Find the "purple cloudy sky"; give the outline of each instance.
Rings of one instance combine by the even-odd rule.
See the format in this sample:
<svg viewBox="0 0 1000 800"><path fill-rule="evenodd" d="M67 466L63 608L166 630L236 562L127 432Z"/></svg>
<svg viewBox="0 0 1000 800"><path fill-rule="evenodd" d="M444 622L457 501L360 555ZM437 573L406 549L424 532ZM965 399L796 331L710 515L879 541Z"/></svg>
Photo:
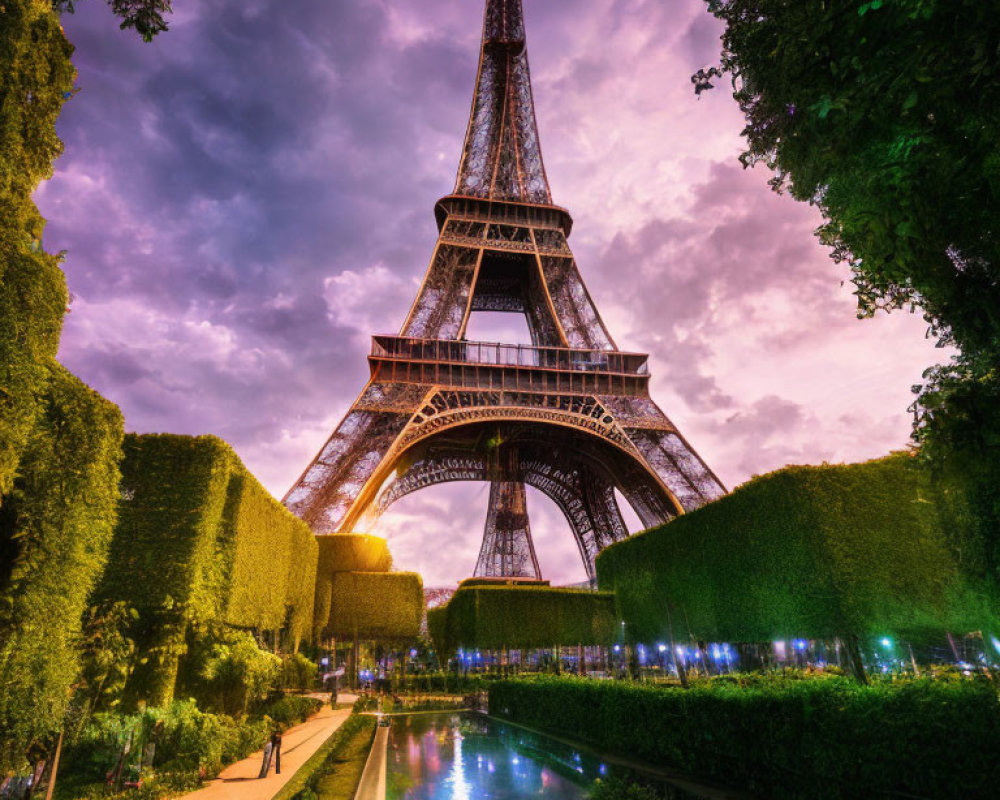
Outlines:
<svg viewBox="0 0 1000 800"><path fill-rule="evenodd" d="M149 46L119 29L103 2L89 0L63 22L76 50L80 92L66 107L58 125L67 150L36 197L48 220L46 247L68 251L66 269L73 298L60 356L71 369L122 407L129 430L217 434L231 443L252 471L280 498L322 444L366 380L369 334L397 331L426 267L435 237L432 204L453 185L476 69L483 0L212 0L177 0L171 31ZM572 244L585 279L620 347L651 352L654 397L729 487L785 464L864 459L906 446L911 383L941 355L925 339L921 318L904 314L857 322L846 267L833 264L811 233L820 220L813 209L769 192L766 173L739 168L741 116L724 86L696 100L688 76L717 58L720 29L699 0L524 0L539 127L553 196L576 217ZM399 502L380 522L400 567L421 570L428 585L447 584L472 573L489 495L481 484L426 489ZM529 497L541 567L553 581L580 580L584 574L567 526L549 500L532 491Z"/></svg>

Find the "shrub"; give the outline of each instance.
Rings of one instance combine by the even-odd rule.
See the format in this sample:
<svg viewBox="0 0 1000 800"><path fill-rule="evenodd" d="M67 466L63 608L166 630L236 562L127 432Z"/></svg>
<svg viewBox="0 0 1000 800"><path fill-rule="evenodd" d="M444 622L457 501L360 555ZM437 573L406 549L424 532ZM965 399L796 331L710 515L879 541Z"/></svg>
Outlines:
<svg viewBox="0 0 1000 800"><path fill-rule="evenodd" d="M487 675L479 675L475 674L465 675L453 672L436 672L432 673L408 674L399 682L399 691L421 694L472 694L487 689L491 682L495 679Z"/></svg>
<svg viewBox="0 0 1000 800"><path fill-rule="evenodd" d="M615 754L736 786L758 796L773 798L834 798L873 797L885 792L935 798L993 797L1000 766L993 754L1000 743L1000 704L993 686L985 682L939 683L931 681L860 686L844 678L792 682L753 689L722 685L667 689L579 679L546 677L537 679L496 681L489 688L490 713L552 734L570 738L606 753Z"/></svg>
<svg viewBox="0 0 1000 800"><path fill-rule="evenodd" d="M338 572L333 575L331 583L331 604L326 629L327 633L341 638L377 639L386 640L413 639L418 637L424 602L421 577L415 573L396 573Z"/></svg>
<svg viewBox="0 0 1000 800"><path fill-rule="evenodd" d="M58 731L80 665L78 639L88 596L105 563L114 520L123 422L118 409L59 366L54 366L32 437L20 465L18 479L0 511L0 540L5 558L0 570L0 771L22 766L23 750L35 739L44 739Z"/></svg>
<svg viewBox="0 0 1000 800"><path fill-rule="evenodd" d="M729 495L665 525L609 547L596 560L600 587L612 590L631 640L660 641L668 636L668 614L673 610L674 626L703 640L753 642L801 636L817 637L952 630L969 631L991 626L995 618L985 587L967 582L949 538L949 507L916 459L901 453L881 460L844 466L790 467L753 480Z"/></svg>
<svg viewBox="0 0 1000 800"><path fill-rule="evenodd" d="M652 787L637 782L616 778L597 779L588 796L588 800L663 800L668 796Z"/></svg>
<svg viewBox="0 0 1000 800"><path fill-rule="evenodd" d="M201 712L193 701L175 702L165 709L147 709L142 713L125 716L110 714L96 714L76 741L67 747L64 770L69 775L99 780L117 763L127 740L131 737L131 752L137 760L145 745L155 744L154 769L165 772L203 772L209 777L216 775L226 763L244 758L263 745L273 728L271 721L265 718L250 720L240 724L230 717Z"/></svg>
<svg viewBox="0 0 1000 800"><path fill-rule="evenodd" d="M279 682L283 661L277 656L261 649L249 633L231 630L210 634L202 639L191 653L185 666L181 685L193 693L204 709L233 716L243 716L251 704L262 702Z"/></svg>
<svg viewBox="0 0 1000 800"><path fill-rule="evenodd" d="M278 727L283 729L291 726L313 715L322 707L323 701L313 697L286 695L279 698L262 706L258 713L271 719Z"/></svg>
<svg viewBox="0 0 1000 800"><path fill-rule="evenodd" d="M173 695L179 660L185 651L185 634L189 626L223 622L238 626L277 630L287 622L291 637L296 639L310 628L317 545L307 527L266 493L225 443L211 436L128 435L123 466L123 496L108 568L98 594L103 599L123 602L135 608L140 617L132 630L141 658L128 686L132 701L145 700L155 705L167 705Z"/></svg>
<svg viewBox="0 0 1000 800"><path fill-rule="evenodd" d="M319 700L303 697L289 697L261 707L258 715L240 722L228 716L200 711L193 700L173 702L168 708L149 708L140 713L127 715L100 713L93 716L74 741L67 742L60 771L60 783L70 785L103 782L104 775L117 764L126 743L131 737L130 765L136 764L147 745L155 745L153 767L158 780L153 786L196 789L199 773L212 778L227 764L245 758L260 748L275 729L284 729L307 718L322 706ZM104 796L102 789L93 796Z"/></svg>
<svg viewBox="0 0 1000 800"><path fill-rule="evenodd" d="M316 663L297 652L283 661L282 668L282 684L284 688L305 692L310 691L315 687L318 669Z"/></svg>
<svg viewBox="0 0 1000 800"><path fill-rule="evenodd" d="M388 572L391 567L391 558L386 540L376 536L357 534L332 534L315 536L318 552L314 602L314 617L315 635L320 637L330 618L334 575L343 572Z"/></svg>
<svg viewBox="0 0 1000 800"><path fill-rule="evenodd" d="M611 594L543 586L473 586L459 588L447 604L428 613L429 630L438 652L447 656L460 646L496 649L546 647L558 645L583 645L606 644L613 640L615 632L614 600Z"/></svg>

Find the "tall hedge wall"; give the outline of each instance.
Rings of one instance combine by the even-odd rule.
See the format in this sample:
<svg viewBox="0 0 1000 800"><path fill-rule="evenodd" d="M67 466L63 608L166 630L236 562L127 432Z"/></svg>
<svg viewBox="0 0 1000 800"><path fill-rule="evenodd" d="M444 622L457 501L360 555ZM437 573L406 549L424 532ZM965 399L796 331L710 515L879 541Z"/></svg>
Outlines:
<svg viewBox="0 0 1000 800"><path fill-rule="evenodd" d="M79 664L77 637L90 592L104 566L115 520L123 423L118 409L59 366L52 366L36 424L19 467L18 477L0 512L0 541L3 557L0 567L0 774L19 765L25 749L35 738L45 738L59 730Z"/></svg>
<svg viewBox="0 0 1000 800"><path fill-rule="evenodd" d="M556 645L594 645L611 643L615 634L614 598L610 593L539 586L472 586L459 588L447 604L429 612L429 630L438 652L447 658L460 646L496 649L548 647Z"/></svg>
<svg viewBox="0 0 1000 800"><path fill-rule="evenodd" d="M185 628L192 622L222 621L237 626L276 630L288 623L296 637L310 629L317 549L309 528L271 497L244 467L230 447L214 436L126 435L120 513L107 570L99 592L102 598L124 601L140 612L134 635L147 663L134 674L129 690L131 697L160 705L171 700L179 656L183 654Z"/></svg>
<svg viewBox="0 0 1000 800"><path fill-rule="evenodd" d="M790 467L752 480L729 495L661 527L609 547L596 560L600 587L613 590L630 639L642 641L662 640L668 633L668 611L677 637L738 641L763 641L794 636L815 637L952 630L967 631L990 626L995 618L985 585L968 580L950 543L951 511L918 461L904 453L879 460L844 466Z"/></svg>
<svg viewBox="0 0 1000 800"><path fill-rule="evenodd" d="M21 0L5 4L0 17L0 497L11 490L14 474L32 431L57 349L67 295L58 257L45 253L40 246L44 222L31 197L39 182L52 174L52 162L63 150L55 131L55 122L67 93L71 91L76 73L70 61L72 47L64 36L50 0Z"/></svg>
<svg viewBox="0 0 1000 800"><path fill-rule="evenodd" d="M326 626L326 634L346 639L379 640L411 639L418 637L424 604L422 580L418 574L403 572L336 572L331 579L331 604Z"/></svg>
<svg viewBox="0 0 1000 800"><path fill-rule="evenodd" d="M339 534L319 535L315 536L318 547L318 564L315 584L314 613L315 636L320 636L329 626L334 574L346 572L389 572L392 562L386 539L380 537L362 534Z"/></svg>

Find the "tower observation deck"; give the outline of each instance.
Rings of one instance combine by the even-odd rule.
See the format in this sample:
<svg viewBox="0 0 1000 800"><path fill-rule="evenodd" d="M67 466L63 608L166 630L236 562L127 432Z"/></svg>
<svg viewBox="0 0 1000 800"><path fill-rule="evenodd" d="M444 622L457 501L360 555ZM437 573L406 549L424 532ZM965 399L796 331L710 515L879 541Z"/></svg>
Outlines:
<svg viewBox="0 0 1000 800"><path fill-rule="evenodd" d="M650 397L648 356L618 350L586 288L568 244L573 222L567 210L553 204L541 154L530 82L521 0L487 0L475 92L455 187L434 209L439 235L423 282L398 335L373 335L369 381L330 438L285 497L283 502L318 533L348 532L367 527L398 499L421 488L448 481L485 481L491 483L490 506L476 572L479 576L540 578L528 520L524 486L532 486L549 496L565 514L589 576L593 577L595 556L604 547L629 535L614 493L620 491L645 526L655 525L722 495L726 489ZM482 310L524 315L532 345L470 341L465 337L471 314ZM468 535L468 531L442 530L442 539Z"/></svg>

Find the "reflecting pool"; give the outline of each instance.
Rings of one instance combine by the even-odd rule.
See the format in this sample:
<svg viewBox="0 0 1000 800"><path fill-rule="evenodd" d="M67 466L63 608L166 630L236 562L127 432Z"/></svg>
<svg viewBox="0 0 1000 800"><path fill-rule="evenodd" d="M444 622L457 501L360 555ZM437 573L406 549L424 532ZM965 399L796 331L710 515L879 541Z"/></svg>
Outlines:
<svg viewBox="0 0 1000 800"><path fill-rule="evenodd" d="M513 800L517 798L542 797L553 800L582 800L597 778L609 775L621 775L624 771L557 741L472 713L437 713L394 716L389 734L388 759L388 800Z"/></svg>

